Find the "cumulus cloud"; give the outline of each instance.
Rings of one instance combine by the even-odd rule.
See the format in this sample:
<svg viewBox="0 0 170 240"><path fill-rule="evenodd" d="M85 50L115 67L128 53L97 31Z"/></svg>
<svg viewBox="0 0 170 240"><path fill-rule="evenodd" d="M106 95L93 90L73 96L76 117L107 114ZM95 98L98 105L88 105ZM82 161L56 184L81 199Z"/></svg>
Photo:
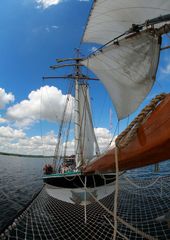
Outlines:
<svg viewBox="0 0 170 240"><path fill-rule="evenodd" d="M111 132L106 128L94 128L95 133L99 147L101 153L107 149L113 146L114 146L115 142L115 139L116 137L113 138L113 136ZM67 142L67 155L71 155L74 154L74 150L75 144L74 140ZM65 143L63 143L63 148L65 147Z"/></svg>
<svg viewBox="0 0 170 240"><path fill-rule="evenodd" d="M115 139L116 137L113 138L113 136L111 132L106 128L96 128L94 129L97 140L100 150L100 152L102 152L109 148L114 146L115 142ZM74 150L75 144L74 140L67 142L67 148L66 155L70 155L74 154ZM64 142L61 148L64 149L64 148L66 144Z"/></svg>
<svg viewBox="0 0 170 240"><path fill-rule="evenodd" d="M13 140L14 139L23 138L25 137L25 133L21 130L14 129L8 126L4 127L6 126L1 126L0 129L0 138L9 138Z"/></svg>
<svg viewBox="0 0 170 240"><path fill-rule="evenodd" d="M7 122L8 121L4 118L0 117L0 124L3 124Z"/></svg>
<svg viewBox="0 0 170 240"><path fill-rule="evenodd" d="M6 105L7 104L8 104L14 101L15 99L14 95L11 93L6 93L4 89L0 88L0 109L3 109Z"/></svg>
<svg viewBox="0 0 170 240"><path fill-rule="evenodd" d="M111 132L106 128L96 128L94 129L98 144L101 152L102 152L108 148L114 145L114 142L115 138L113 138L113 136Z"/></svg>
<svg viewBox="0 0 170 240"><path fill-rule="evenodd" d="M50 132L43 136L39 136L27 137L25 133L21 130L19 130L9 127L0 127L0 141L1 143L0 148L0 152L15 153L19 154L32 155L50 155L50 156L54 155L56 144L57 141L53 131Z"/></svg>
<svg viewBox="0 0 170 240"><path fill-rule="evenodd" d="M7 109L7 118L11 120L15 121L16 125L21 127L25 127L30 125L41 119L53 122L60 121L62 120L63 113L64 107L66 103L67 95L63 95L61 91L55 87L51 86L44 86L37 90L30 93L27 100L24 100L17 104ZM69 96L69 100L66 113L65 120L66 121L69 119L73 108L73 98L70 94Z"/></svg>
<svg viewBox="0 0 170 240"><path fill-rule="evenodd" d="M29 138L27 137L23 139L19 139L19 141L14 145L17 146L17 151L19 150L23 154L40 155L54 155L54 153L57 141L56 136L55 136L53 131L50 132L46 134L48 135L41 136L43 137L37 135Z"/></svg>
<svg viewBox="0 0 170 240"><path fill-rule="evenodd" d="M101 152L102 152L111 147L114 146L114 142L116 137L113 138L113 136L111 132L106 128L96 128L94 129L98 144ZM70 155L74 154L74 150L75 144L74 140L67 142L67 153L65 154ZM63 148L64 148L66 144L64 142L63 144Z"/></svg>
<svg viewBox="0 0 170 240"><path fill-rule="evenodd" d="M8 126L6 127L0 127L0 141L1 143L0 148L0 152L16 153L20 154L33 155L46 155L53 156L54 154L57 142L57 137L53 130L49 132L46 135L42 136L37 135L35 136L30 137L26 136L26 134L23 130L19 130ZM95 131L101 152L102 152L107 149L108 149L110 143L112 139L112 135L108 129L104 128L95 128ZM66 147L66 155L72 155L74 154L74 150L75 144L74 139L67 142L67 147L66 143L62 143L61 145L62 153L60 154L63 154L63 149ZM113 140L112 145L114 145L114 141Z"/></svg>
<svg viewBox="0 0 170 240"><path fill-rule="evenodd" d="M53 5L57 5L60 1L61 3L61 0L36 0L37 5L38 3L38 8L42 7L43 8L45 9Z"/></svg>
<svg viewBox="0 0 170 240"><path fill-rule="evenodd" d="M72 141L68 141L66 146L66 144L67 143L63 143L62 146L63 149L66 147L66 155L70 156L68 155L74 155L75 153L75 142L73 139Z"/></svg>
<svg viewBox="0 0 170 240"><path fill-rule="evenodd" d="M114 146L114 142L116 137L113 138L113 136L111 132L106 128L94 128L95 133L98 144L101 152L102 152L111 147ZM74 150L75 144L74 140L67 142L67 155L71 155L74 154ZM63 143L63 148L65 147L65 143Z"/></svg>

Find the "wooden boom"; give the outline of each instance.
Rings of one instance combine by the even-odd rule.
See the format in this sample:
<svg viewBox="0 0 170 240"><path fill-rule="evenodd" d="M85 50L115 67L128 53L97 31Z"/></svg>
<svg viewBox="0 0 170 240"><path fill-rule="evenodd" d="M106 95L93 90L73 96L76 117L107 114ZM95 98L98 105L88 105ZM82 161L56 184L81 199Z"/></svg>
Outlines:
<svg viewBox="0 0 170 240"><path fill-rule="evenodd" d="M151 114L145 122L138 128L137 133L127 146L119 149L118 160L119 170L126 170L141 167L148 165L157 163L166 160L170 158L170 93L165 98L157 107ZM93 161L88 166L84 167L84 173L94 172L98 172L115 171L115 147L106 153L102 156L98 158Z"/></svg>

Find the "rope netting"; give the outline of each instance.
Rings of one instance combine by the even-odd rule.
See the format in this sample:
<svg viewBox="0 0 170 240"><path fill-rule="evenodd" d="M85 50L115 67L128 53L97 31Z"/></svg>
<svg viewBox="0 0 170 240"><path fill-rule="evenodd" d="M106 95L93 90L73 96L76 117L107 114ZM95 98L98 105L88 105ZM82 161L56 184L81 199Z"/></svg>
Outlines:
<svg viewBox="0 0 170 240"><path fill-rule="evenodd" d="M63 201L48 195L47 190L47 186L44 186L42 190L38 195L25 210L1 235L1 239L30 239L34 240L55 239L81 239L85 240L94 239L113 239L114 231L114 219L113 215L114 205L114 192L99 200L97 199L95 191L90 191L86 188L86 194L90 193L94 199L91 203L86 205L86 220L85 222L84 210L85 206L80 204ZM117 230L116 239L170 239L170 176L156 176L144 178L131 177L126 173L119 178L119 188L117 202ZM107 191L104 185L102 190Z"/></svg>

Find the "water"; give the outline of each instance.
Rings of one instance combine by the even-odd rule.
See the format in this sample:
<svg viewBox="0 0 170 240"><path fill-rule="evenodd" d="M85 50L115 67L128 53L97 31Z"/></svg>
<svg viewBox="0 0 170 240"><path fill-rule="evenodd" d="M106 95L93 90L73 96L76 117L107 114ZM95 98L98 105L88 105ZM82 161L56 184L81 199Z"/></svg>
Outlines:
<svg viewBox="0 0 170 240"><path fill-rule="evenodd" d="M167 161L159 163L158 166L158 171L156 170L156 166L154 165L155 164L144 167L131 170L126 171L126 175L130 177L141 179L145 179L154 177L165 176L170 175L170 160L167 160Z"/></svg>
<svg viewBox="0 0 170 240"><path fill-rule="evenodd" d="M30 158L26 158L7 156L0 156L0 230L16 215L18 211L22 209L32 198L34 194L38 192L41 188L43 184L42 177L42 169L45 163L49 163L49 159ZM128 176L140 178L146 177L146 178L150 177L154 175L160 176L161 175L169 175L170 171L170 160L160 164L159 169L161 170L158 172L154 172L154 166L151 166L139 169L125 172Z"/></svg>
<svg viewBox="0 0 170 240"><path fill-rule="evenodd" d="M41 188L43 184L42 177L42 169L44 164L50 160L46 159L48 160L37 158L27 158L8 156L2 156L1 154L0 159L0 230L16 215L18 211L22 209L32 198L34 194L38 192Z"/></svg>

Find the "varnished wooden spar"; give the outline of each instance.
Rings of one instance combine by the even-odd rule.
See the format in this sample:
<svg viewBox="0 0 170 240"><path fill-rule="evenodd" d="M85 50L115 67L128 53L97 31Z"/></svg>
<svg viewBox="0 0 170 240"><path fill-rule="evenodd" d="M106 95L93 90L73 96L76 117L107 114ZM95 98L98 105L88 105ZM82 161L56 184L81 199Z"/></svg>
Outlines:
<svg viewBox="0 0 170 240"><path fill-rule="evenodd" d="M139 128L136 135L130 143L125 147L119 149L118 162L119 160L119 170L124 170L131 169L148 165L160 162L165 160L170 159L170 93L165 98L151 114L148 118ZM92 163L84 168L84 172L88 173L89 172L95 172L100 171L98 172L115 171L115 149L113 148L107 152L107 153L93 161Z"/></svg>

